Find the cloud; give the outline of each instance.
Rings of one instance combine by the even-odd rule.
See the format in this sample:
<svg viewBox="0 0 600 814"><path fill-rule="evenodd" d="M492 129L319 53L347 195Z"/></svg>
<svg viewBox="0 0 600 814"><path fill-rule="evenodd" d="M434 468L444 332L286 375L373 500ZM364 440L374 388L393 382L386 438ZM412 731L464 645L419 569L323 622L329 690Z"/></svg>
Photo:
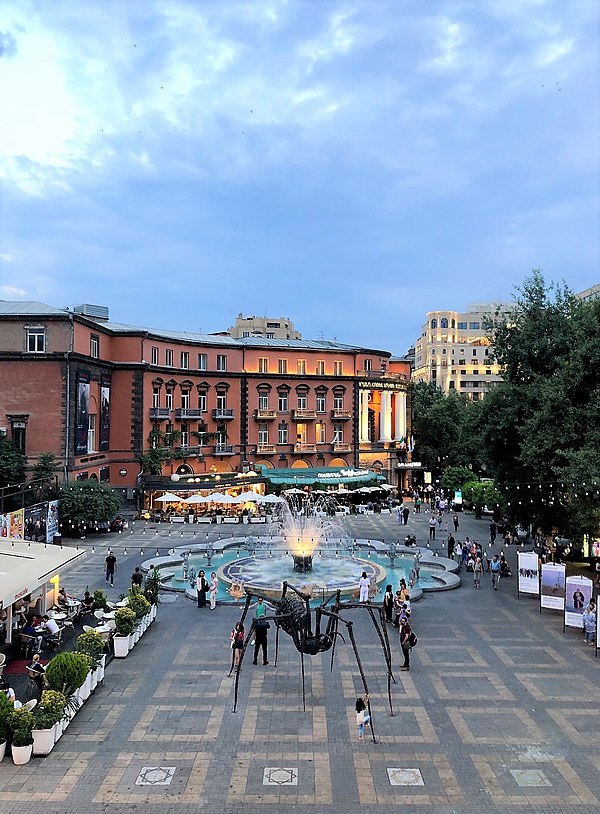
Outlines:
<svg viewBox="0 0 600 814"><path fill-rule="evenodd" d="M572 52L575 44L573 39L565 39L565 40L549 42L542 45L535 55L533 61L536 68L545 67L553 64L565 56Z"/></svg>
<svg viewBox="0 0 600 814"><path fill-rule="evenodd" d="M4 32L0 31L0 58L11 58L17 55L17 40L11 32Z"/></svg>
<svg viewBox="0 0 600 814"><path fill-rule="evenodd" d="M12 262L16 259L14 254L10 253L0 253L0 260L1 260L8 263Z"/></svg>
<svg viewBox="0 0 600 814"><path fill-rule="evenodd" d="M4 285L0 285L0 293L5 296L10 297L26 297L28 292L23 289L18 288Z"/></svg>

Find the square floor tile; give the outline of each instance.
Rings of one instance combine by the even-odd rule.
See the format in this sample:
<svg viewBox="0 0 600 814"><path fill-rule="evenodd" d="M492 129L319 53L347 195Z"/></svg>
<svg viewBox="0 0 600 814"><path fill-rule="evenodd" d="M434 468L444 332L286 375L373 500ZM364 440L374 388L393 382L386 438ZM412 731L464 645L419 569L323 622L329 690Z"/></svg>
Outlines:
<svg viewBox="0 0 600 814"><path fill-rule="evenodd" d="M420 770L415 768L387 768L387 772L390 783L393 786L424 786L425 784Z"/></svg>
<svg viewBox="0 0 600 814"><path fill-rule="evenodd" d="M272 786L281 786L285 785L298 786L298 768L265 767L263 774L263 785Z"/></svg>
<svg viewBox="0 0 600 814"><path fill-rule="evenodd" d="M549 787L552 785L542 770L534 769L527 769L523 770L511 769L510 771L517 784L521 787Z"/></svg>
<svg viewBox="0 0 600 814"><path fill-rule="evenodd" d="M136 785L146 785L151 786L166 785L170 785L176 770L176 767L143 767L138 776L135 782Z"/></svg>

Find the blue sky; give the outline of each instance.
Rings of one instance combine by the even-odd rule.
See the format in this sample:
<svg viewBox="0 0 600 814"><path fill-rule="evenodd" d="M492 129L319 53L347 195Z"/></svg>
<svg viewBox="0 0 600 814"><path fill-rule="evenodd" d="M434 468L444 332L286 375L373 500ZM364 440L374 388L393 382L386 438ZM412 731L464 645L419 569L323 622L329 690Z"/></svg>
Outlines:
<svg viewBox="0 0 600 814"><path fill-rule="evenodd" d="M86 302L109 305L112 320L170 329L212 332L230 326L238 313L290 317L306 338L324 337L403 353L415 341L427 310L509 298L532 268L541 266L548 280L565 280L576 292L600 281L600 64L600 4L595 0L339 0L228 2L5 0L0 9L0 299L37 299L59 307Z"/></svg>

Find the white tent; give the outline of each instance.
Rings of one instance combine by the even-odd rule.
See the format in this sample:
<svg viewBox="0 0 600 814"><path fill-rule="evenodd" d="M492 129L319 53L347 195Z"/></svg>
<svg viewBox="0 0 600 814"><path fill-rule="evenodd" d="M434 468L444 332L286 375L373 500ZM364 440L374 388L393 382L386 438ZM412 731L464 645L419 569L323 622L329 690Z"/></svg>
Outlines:
<svg viewBox="0 0 600 814"><path fill-rule="evenodd" d="M155 499L155 502L181 502L182 500L181 496L176 495L168 492Z"/></svg>

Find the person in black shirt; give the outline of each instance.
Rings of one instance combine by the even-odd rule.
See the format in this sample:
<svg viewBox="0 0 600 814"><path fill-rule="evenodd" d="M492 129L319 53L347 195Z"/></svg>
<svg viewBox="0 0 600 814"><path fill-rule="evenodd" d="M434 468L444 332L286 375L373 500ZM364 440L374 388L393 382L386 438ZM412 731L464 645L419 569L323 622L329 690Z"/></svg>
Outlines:
<svg viewBox="0 0 600 814"><path fill-rule="evenodd" d="M112 587L114 584L114 577L116 569L116 564L117 560L112 551L109 551L108 555L105 560L106 572L105 576L107 585L109 581Z"/></svg>
<svg viewBox="0 0 600 814"><path fill-rule="evenodd" d="M39 654L35 653L32 660L26 667L27 671L31 679L35 684L40 693L43 691L45 682L45 668L41 663Z"/></svg>
<svg viewBox="0 0 600 814"><path fill-rule="evenodd" d="M131 576L132 587L136 587L141 588L143 581L143 575L139 567L136 567L134 571Z"/></svg>

